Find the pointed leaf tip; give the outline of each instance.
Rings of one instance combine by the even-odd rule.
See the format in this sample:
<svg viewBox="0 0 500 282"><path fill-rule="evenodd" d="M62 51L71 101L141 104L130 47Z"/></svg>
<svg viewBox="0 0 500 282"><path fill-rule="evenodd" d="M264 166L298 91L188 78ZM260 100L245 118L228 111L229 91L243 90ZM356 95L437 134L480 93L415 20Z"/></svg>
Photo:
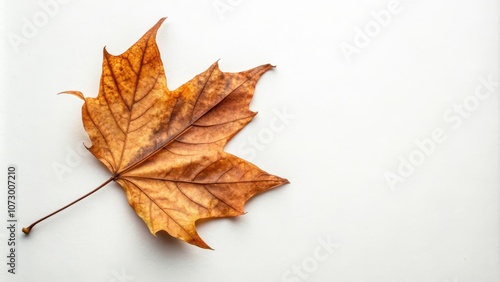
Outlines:
<svg viewBox="0 0 500 282"><path fill-rule="evenodd" d="M167 18L168 17L163 17L159 19L159 21L148 31L150 32L154 35L155 35L157 31L161 26L163 23Z"/></svg>
<svg viewBox="0 0 500 282"><path fill-rule="evenodd" d="M75 96L83 100L84 102L85 100L85 98L83 94L79 91L65 91L58 93L58 95L63 94L67 94Z"/></svg>

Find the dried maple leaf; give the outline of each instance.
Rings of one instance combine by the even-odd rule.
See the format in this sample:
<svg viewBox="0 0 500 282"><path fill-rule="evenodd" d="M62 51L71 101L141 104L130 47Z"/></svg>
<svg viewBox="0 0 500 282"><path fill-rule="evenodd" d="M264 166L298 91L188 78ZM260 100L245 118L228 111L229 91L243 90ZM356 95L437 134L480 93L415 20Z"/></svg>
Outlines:
<svg viewBox="0 0 500 282"><path fill-rule="evenodd" d="M85 100L82 110L83 124L92 142L89 151L112 172L112 177L91 193L112 181L119 183L125 191L130 205L143 220L153 234L163 230L175 237L202 248L210 248L196 232L195 223L198 219L241 215L246 201L252 196L288 182L287 180L267 173L250 163L223 151L224 145L256 115L249 108L257 80L273 66L268 64L238 73L221 72L216 63L176 90L170 91L167 87L163 66L155 39L157 31L165 19L163 18L146 33L143 37L124 53L118 56L111 55L104 50L103 69L99 93L96 98L85 98L79 91L66 91ZM30 232L31 226L24 231Z"/></svg>

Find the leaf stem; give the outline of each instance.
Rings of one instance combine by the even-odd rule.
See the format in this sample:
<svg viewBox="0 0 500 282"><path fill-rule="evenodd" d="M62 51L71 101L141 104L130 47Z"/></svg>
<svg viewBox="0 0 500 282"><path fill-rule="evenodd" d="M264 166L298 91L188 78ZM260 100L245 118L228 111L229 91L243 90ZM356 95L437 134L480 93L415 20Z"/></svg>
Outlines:
<svg viewBox="0 0 500 282"><path fill-rule="evenodd" d="M71 206L89 196L96 192L105 186L110 182L114 180L115 180L116 176L113 176L107 180L100 185L96 188L83 196L72 202L63 207L48 215L34 222L30 225L27 227L22 228L23 232L28 235L33 227L40 222L58 213Z"/></svg>

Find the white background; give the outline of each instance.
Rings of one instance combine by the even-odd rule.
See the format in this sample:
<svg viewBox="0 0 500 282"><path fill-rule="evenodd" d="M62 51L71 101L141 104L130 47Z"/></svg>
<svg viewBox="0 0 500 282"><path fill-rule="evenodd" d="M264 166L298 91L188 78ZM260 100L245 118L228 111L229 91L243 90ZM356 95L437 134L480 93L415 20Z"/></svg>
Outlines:
<svg viewBox="0 0 500 282"><path fill-rule="evenodd" d="M171 90L218 61L223 71L241 71L267 62L278 66L260 79L251 108L260 113L229 145L227 150L251 161L267 171L289 179L292 183L256 197L245 206L247 214L238 218L212 220L198 225L198 232L215 251L200 249L161 233L156 239L128 205L123 190L114 182L87 199L35 227L28 238L18 230L17 275L8 274L6 262L8 233L5 227L0 228L0 281L307 281L379 282L489 282L500 281L499 215L499 90L481 100L473 95L483 79L497 80L499 43L498 0L403 1L377 0L296 1L232 0L182 1L168 0L4 1L1 7L1 158L3 172L10 163L18 166L18 216L20 228L90 191L109 177L109 172L90 154L80 152L82 142L89 143L81 122L81 99L56 93L67 90L80 90L87 96L97 96L104 45L112 55L125 51L161 17L168 16L157 37ZM0 190L1 221L6 222L6 188ZM392 188L386 178L387 172L398 174L398 168L405 171ZM430 141L435 131L442 132L440 142ZM348 45L357 52L349 55L342 50ZM418 141L428 144L425 150L417 146ZM48 9L39 3L57 3ZM321 242L335 243L325 250ZM27 31L28 21L36 28Z"/></svg>

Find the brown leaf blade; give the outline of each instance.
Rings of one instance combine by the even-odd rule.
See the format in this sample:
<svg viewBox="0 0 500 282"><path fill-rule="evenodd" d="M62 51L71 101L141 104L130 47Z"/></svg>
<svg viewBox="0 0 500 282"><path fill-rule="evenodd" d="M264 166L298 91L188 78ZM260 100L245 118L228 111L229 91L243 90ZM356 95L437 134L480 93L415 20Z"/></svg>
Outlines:
<svg viewBox="0 0 500 282"><path fill-rule="evenodd" d="M96 98L86 98L82 110L83 124L93 144L89 149L113 174L114 180L123 187L130 205L143 220L153 234L163 230L173 236L200 247L209 248L196 231L195 222L199 219L242 215L245 202L253 196L286 183L287 180L267 173L251 163L223 151L225 144L256 115L248 108L258 79L273 66L263 65L246 71L235 73L222 72L216 63L177 89L172 91L167 88L163 66L155 39L157 31L165 19L162 19L126 52L118 56L111 55L104 50L103 69L99 94Z"/></svg>
<svg viewBox="0 0 500 282"><path fill-rule="evenodd" d="M203 248L209 247L197 234L195 227L196 220L206 218L234 216L243 214L243 205L252 196L283 184L286 180L268 174L256 167L232 155L223 152L193 156L178 156L167 151L160 156L154 158L157 163L159 159L170 160L174 157L183 165L163 166L153 173L149 170L146 176L138 172L129 172L121 177L116 181L126 189L128 201L137 213L146 223L154 235L161 230L165 230L173 236Z"/></svg>
<svg viewBox="0 0 500 282"><path fill-rule="evenodd" d="M165 87L166 81L163 66L155 40L156 33L164 19L162 19L152 28L135 44L120 56L112 56L104 49L103 70L98 98L87 98L82 110L82 117L85 128L93 144L90 151L107 166L110 171L117 174L142 156L155 150L155 144L148 143L146 138L161 130L161 121L166 118L166 112L163 107L167 100ZM136 148L136 143L141 143L140 149Z"/></svg>

